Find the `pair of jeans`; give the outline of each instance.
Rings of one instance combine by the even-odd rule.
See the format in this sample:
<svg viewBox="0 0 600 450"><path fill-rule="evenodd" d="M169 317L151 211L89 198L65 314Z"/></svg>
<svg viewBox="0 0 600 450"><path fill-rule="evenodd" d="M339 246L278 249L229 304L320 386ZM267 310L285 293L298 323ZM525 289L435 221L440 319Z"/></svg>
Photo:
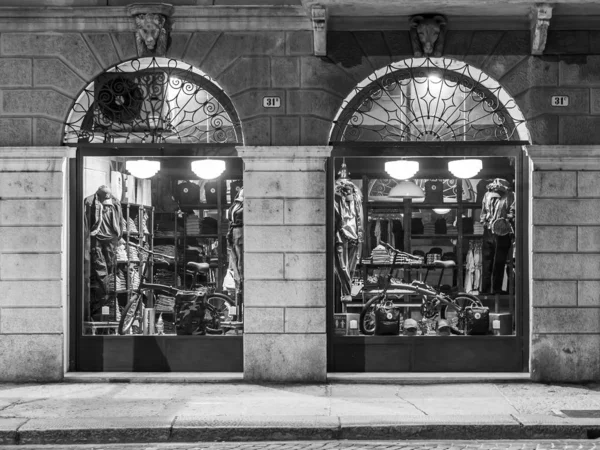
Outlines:
<svg viewBox="0 0 600 450"><path fill-rule="evenodd" d="M230 234L228 237L230 260L229 267L233 269L235 285L238 292L241 292L243 287L243 227L234 227L230 229Z"/></svg>
<svg viewBox="0 0 600 450"><path fill-rule="evenodd" d="M110 277L115 275L114 272L116 268L116 252L118 244L118 239L102 240L92 237L90 250L91 256L91 275L92 285L97 285L97 290L99 297L105 299L109 292L109 283Z"/></svg>
<svg viewBox="0 0 600 450"><path fill-rule="evenodd" d="M345 240L336 244L335 266L335 270L341 286L341 296L343 297L351 295L352 276L354 272L360 256L360 244L354 240Z"/></svg>
<svg viewBox="0 0 600 450"><path fill-rule="evenodd" d="M501 236L493 234L486 226L484 231L482 247L482 292L498 293L502 291L502 285L508 254L512 243L512 239L510 235Z"/></svg>

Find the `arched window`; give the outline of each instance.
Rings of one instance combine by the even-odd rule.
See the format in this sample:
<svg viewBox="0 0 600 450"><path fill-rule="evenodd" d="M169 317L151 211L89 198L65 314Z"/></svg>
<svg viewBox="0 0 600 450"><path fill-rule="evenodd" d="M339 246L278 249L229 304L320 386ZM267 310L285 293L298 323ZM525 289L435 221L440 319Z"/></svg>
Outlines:
<svg viewBox="0 0 600 450"><path fill-rule="evenodd" d="M241 125L231 101L216 83L200 71L179 61L163 58L141 58L123 63L100 75L86 87L75 103L65 125L64 144L80 143L242 143Z"/></svg>
<svg viewBox="0 0 600 450"><path fill-rule="evenodd" d="M506 141L530 140L524 118L514 100L496 81L480 70L459 61L443 58L413 58L389 65L375 72L357 85L351 94L346 98L335 119L331 134L331 142L352 141Z"/></svg>

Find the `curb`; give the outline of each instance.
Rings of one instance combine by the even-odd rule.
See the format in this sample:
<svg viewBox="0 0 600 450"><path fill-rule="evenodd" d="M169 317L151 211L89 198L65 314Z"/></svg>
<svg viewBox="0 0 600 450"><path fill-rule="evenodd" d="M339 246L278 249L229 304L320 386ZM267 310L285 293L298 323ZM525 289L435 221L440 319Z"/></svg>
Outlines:
<svg viewBox="0 0 600 450"><path fill-rule="evenodd" d="M162 419L151 425L132 425L133 419L123 419L123 426L112 426L97 428L100 419L96 420L96 429L80 423L60 428L50 425L44 428L41 419L28 421L10 430L5 426L0 429L0 445L81 444L192 442L203 442L226 441L232 442L255 441L376 440L470 440L511 439L515 440L532 439L600 439L600 424L561 424L547 423L543 424L501 423L426 423L414 421L410 423L386 423L372 424L344 423L336 417L327 417L325 421L316 420L311 423L299 423L291 421L270 423L265 421L226 420L206 422L196 420L184 421L178 424L176 418L170 426Z"/></svg>

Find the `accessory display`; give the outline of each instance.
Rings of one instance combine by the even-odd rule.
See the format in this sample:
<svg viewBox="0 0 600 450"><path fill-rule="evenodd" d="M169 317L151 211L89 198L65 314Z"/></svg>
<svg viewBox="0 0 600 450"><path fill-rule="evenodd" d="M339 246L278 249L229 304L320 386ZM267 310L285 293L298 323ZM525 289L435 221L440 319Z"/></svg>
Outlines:
<svg viewBox="0 0 600 450"><path fill-rule="evenodd" d="M375 309L375 328L374 335L398 335L400 330L400 311L394 307L393 303L389 302L382 305L378 305Z"/></svg>
<svg viewBox="0 0 600 450"><path fill-rule="evenodd" d="M488 334L489 328L489 308L480 306L467 306L464 311L465 317L464 316L465 324L465 333L468 335L483 335Z"/></svg>

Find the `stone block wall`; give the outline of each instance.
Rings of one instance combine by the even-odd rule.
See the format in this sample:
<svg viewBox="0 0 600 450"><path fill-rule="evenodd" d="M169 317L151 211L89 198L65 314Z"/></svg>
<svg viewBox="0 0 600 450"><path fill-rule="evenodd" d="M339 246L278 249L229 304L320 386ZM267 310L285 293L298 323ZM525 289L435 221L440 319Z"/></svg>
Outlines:
<svg viewBox="0 0 600 450"><path fill-rule="evenodd" d="M555 149L534 149L532 156L534 164L533 183L532 218L533 225L532 284L531 294L532 322L531 371L533 380L577 382L600 379L600 163L598 150L587 147L580 150L574 146ZM575 161L578 154L583 162ZM551 157L546 156L552 151Z"/></svg>
<svg viewBox="0 0 600 450"><path fill-rule="evenodd" d="M325 163L330 151L328 147L239 147L238 151L244 160L244 199L245 293L244 376L247 380L321 382L326 381L326 243L326 182Z"/></svg>
<svg viewBox="0 0 600 450"><path fill-rule="evenodd" d="M65 148L43 150L26 148L4 149L0 150L0 353L2 361L0 365L0 380L9 381L57 380L62 378L64 370L63 364L66 292L63 285L66 267L65 262L64 230L65 222Z"/></svg>

